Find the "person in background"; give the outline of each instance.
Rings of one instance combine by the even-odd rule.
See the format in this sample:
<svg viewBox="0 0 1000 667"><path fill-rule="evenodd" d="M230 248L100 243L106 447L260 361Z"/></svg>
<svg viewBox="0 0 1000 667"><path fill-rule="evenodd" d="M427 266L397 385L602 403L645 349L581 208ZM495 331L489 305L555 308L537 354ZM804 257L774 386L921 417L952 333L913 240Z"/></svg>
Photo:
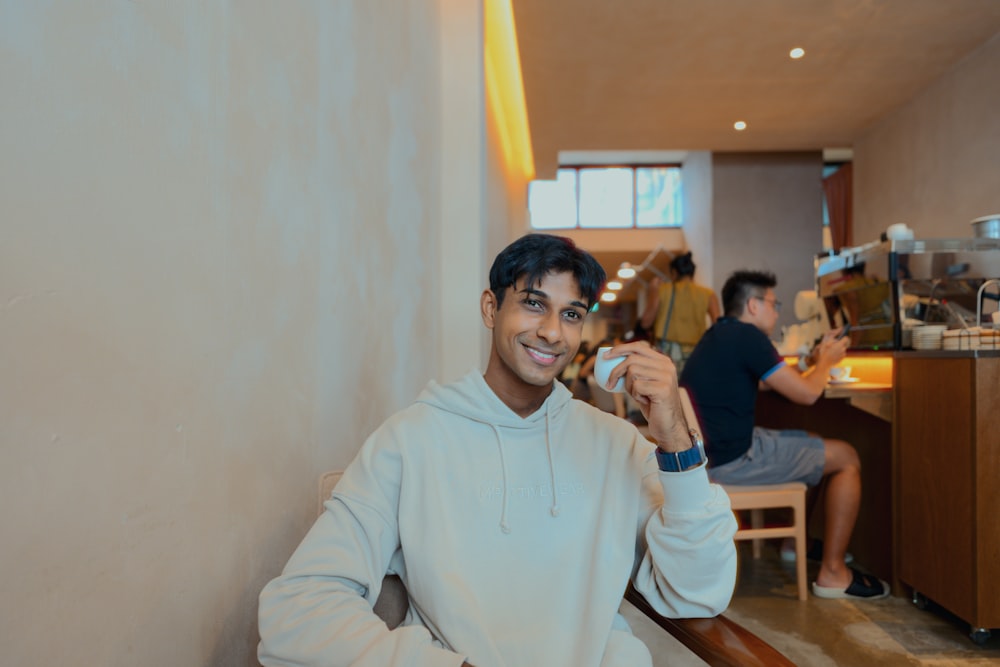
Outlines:
<svg viewBox="0 0 1000 667"><path fill-rule="evenodd" d="M726 493L708 480L701 448L685 421L673 363L646 343L617 344L605 357L625 359L610 372L609 388L624 378L626 389L643 409L651 442L626 421L573 399L557 377L578 351L585 319L606 277L597 261L565 238L533 233L513 242L496 257L480 302L480 318L492 337L486 372L475 371L444 386L431 381L413 404L392 416L369 437L344 473L324 510L278 577L265 586L259 598L259 660L263 666L496 666L651 667L650 651L631 632L618 610L629 581L659 613L677 617L712 617L728 607L736 580L735 521ZM385 573L400 575L411 603L402 625L391 630L371 611Z"/></svg>
<svg viewBox="0 0 1000 667"><path fill-rule="evenodd" d="M646 307L640 320L641 327L652 331L652 339L657 349L671 357L680 372L683 368L684 363L706 330L710 322L714 322L720 315L719 301L712 289L693 282L696 267L690 252L674 257L670 264L670 282L662 283L657 277L652 280L649 287Z"/></svg>
<svg viewBox="0 0 1000 667"><path fill-rule="evenodd" d="M716 483L740 485L772 484L799 481L813 487L826 477L824 538L821 548L821 566L812 591L820 598L878 599L890 594L887 583L846 566L846 551L859 510L861 494L860 460L855 449L845 441L823 438L800 431L780 431L756 427L754 421L758 387L773 389L797 404L811 405L824 393L830 369L846 355L847 339L836 339L840 329L826 333L814 351L815 367L803 374L785 363L769 338L778 321L780 306L774 295L775 275L757 271L737 271L729 277L722 290L725 315L708 330L687 360L680 382L688 391L705 433L710 478Z"/></svg>
<svg viewBox="0 0 1000 667"><path fill-rule="evenodd" d="M589 350L589 341L583 341L580 346L577 353L559 376L560 381L569 388L572 388L574 382L578 376L583 363L588 356Z"/></svg>
<svg viewBox="0 0 1000 667"><path fill-rule="evenodd" d="M569 388L570 388L573 398L587 402L593 403L594 399L587 378L593 375L594 366L596 362L596 357L600 347L612 346L615 342L613 338L604 338L598 342L595 346L586 351L581 361L577 372ZM574 359L580 359L580 353L579 352Z"/></svg>
<svg viewBox="0 0 1000 667"><path fill-rule="evenodd" d="M649 341L651 337L651 333L648 328L643 326L641 317L635 323L633 330L626 335L626 340L644 340Z"/></svg>

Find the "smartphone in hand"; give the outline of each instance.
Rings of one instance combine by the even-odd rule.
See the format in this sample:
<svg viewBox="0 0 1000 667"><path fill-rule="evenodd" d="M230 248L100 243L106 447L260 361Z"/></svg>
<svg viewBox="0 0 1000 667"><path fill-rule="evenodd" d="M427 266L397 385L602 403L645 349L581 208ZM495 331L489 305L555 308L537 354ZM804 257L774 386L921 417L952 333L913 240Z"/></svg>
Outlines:
<svg viewBox="0 0 1000 667"><path fill-rule="evenodd" d="M851 329L851 323L846 323L843 328L841 332L837 335L836 340L839 340L847 336Z"/></svg>

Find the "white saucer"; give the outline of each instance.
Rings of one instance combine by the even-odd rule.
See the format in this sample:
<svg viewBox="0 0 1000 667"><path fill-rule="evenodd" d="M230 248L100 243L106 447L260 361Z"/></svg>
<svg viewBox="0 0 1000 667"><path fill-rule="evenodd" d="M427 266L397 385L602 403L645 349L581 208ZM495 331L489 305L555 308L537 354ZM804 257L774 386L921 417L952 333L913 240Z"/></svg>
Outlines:
<svg viewBox="0 0 1000 667"><path fill-rule="evenodd" d="M833 379L829 380L829 384L834 385L845 384L849 384L859 382L860 380L859 378L849 377L851 378L837 379Z"/></svg>

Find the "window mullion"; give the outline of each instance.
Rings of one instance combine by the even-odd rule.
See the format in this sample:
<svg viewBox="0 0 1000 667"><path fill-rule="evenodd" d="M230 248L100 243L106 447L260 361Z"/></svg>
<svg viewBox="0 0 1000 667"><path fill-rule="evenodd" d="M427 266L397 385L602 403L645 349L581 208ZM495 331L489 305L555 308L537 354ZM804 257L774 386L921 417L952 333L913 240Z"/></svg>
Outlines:
<svg viewBox="0 0 1000 667"><path fill-rule="evenodd" d="M576 209L576 229L581 229L580 208L581 187L580 186L580 167L575 167L575 187Z"/></svg>
<svg viewBox="0 0 1000 667"><path fill-rule="evenodd" d="M632 211L632 228L635 229L638 227L638 221L637 214L638 216L637 185L637 170L634 166L631 168L632 182L632 202L633 206Z"/></svg>

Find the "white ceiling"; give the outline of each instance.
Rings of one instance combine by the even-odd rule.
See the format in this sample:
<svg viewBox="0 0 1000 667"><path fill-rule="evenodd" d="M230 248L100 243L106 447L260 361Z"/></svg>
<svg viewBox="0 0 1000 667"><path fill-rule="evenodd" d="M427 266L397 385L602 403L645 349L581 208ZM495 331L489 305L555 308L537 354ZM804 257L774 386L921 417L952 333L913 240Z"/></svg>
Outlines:
<svg viewBox="0 0 1000 667"><path fill-rule="evenodd" d="M1000 0L513 0L531 135L539 178L553 178L559 151L706 150L722 151L803 150L849 147L864 130L903 103L1000 31ZM795 45L806 49L806 57L794 62L787 54ZM732 130L734 120L746 120L750 127L742 133Z"/></svg>

